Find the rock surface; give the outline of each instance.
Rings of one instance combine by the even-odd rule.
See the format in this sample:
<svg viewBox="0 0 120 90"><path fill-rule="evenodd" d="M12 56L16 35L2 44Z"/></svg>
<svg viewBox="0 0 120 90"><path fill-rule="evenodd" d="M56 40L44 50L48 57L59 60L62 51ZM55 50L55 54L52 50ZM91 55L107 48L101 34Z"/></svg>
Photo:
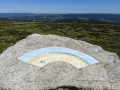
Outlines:
<svg viewBox="0 0 120 90"><path fill-rule="evenodd" d="M120 90L120 61L117 55L114 53L109 52L102 49L101 47L84 42L85 41L75 40L70 38L53 35L46 35L34 34L27 37L27 38L20 41L13 46L4 51L0 56L0 86L5 88L9 88L13 90L45 90L62 86L71 86L80 87L78 88L84 87L91 88L96 90L107 89L115 89ZM94 57L100 61L99 63L89 66L83 68L77 69L72 65L68 63L62 62L56 62L50 63L41 68L27 63L17 59L20 56L26 53L37 49L43 48L45 47L64 47L74 49L88 54Z"/></svg>

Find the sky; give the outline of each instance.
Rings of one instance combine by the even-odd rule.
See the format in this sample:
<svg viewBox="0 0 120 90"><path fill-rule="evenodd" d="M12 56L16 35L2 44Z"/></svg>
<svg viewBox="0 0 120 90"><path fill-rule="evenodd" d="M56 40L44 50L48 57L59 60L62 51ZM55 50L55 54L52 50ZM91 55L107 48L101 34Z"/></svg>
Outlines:
<svg viewBox="0 0 120 90"><path fill-rule="evenodd" d="M111 13L120 14L120 0L0 0L0 13Z"/></svg>

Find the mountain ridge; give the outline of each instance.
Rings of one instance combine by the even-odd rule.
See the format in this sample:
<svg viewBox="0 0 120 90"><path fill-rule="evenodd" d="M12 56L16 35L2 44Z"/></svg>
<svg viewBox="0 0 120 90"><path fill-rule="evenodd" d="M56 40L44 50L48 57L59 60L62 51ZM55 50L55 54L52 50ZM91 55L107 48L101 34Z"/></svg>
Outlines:
<svg viewBox="0 0 120 90"><path fill-rule="evenodd" d="M120 23L120 14L105 14L101 13L101 14L96 13L95 15L95 13L79 14L46 14L42 13L44 14L40 13L42 14L32 13L0 13L0 19L5 19L18 21L22 21L37 22L56 22L61 23L57 21L62 20L66 20L66 19L70 21L70 22L67 23L78 23L85 22L89 22L94 21L92 22L96 21L95 22L97 21L102 22L100 21L104 22L102 21L106 22L119 23ZM73 18L75 21L72 21ZM64 24L66 21L63 21ZM80 20L79 21L79 22L76 21Z"/></svg>

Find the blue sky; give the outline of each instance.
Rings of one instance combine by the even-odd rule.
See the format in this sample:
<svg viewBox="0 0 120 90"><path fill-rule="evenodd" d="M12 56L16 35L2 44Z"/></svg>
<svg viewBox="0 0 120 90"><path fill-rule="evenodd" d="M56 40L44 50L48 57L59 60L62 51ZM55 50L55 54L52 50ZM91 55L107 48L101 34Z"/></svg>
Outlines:
<svg viewBox="0 0 120 90"><path fill-rule="evenodd" d="M120 0L0 0L0 13L119 13L120 15Z"/></svg>

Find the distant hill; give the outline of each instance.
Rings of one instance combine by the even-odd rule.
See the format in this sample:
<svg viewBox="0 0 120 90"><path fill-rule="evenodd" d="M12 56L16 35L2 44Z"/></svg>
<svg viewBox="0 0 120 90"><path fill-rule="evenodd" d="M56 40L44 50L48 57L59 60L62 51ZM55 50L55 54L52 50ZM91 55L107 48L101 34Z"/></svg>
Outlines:
<svg viewBox="0 0 120 90"><path fill-rule="evenodd" d="M15 16L13 17L24 16L36 15L33 13L0 13L0 17L12 17Z"/></svg>
<svg viewBox="0 0 120 90"><path fill-rule="evenodd" d="M95 22L101 22L99 23L104 22L102 23L107 22L108 24L108 22L112 23L110 22L115 23L120 23L120 14L42 14L26 13L0 13L0 19L6 19L11 20L22 21L37 22L50 22L65 23L79 23L83 22L81 23L86 22L93 22L97 23Z"/></svg>

